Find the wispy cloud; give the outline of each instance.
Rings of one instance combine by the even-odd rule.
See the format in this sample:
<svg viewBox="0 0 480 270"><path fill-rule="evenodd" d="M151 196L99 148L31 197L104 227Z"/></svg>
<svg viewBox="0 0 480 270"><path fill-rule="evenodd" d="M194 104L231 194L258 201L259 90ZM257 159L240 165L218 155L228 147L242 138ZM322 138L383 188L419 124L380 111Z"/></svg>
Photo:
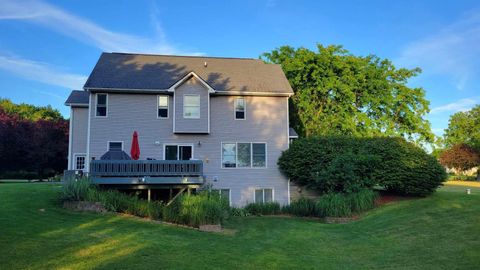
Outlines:
<svg viewBox="0 0 480 270"><path fill-rule="evenodd" d="M87 78L86 76L64 72L46 63L28 60L16 57L0 55L0 70L3 70L23 78L48 84L64 87L71 89L81 89L83 86Z"/></svg>
<svg viewBox="0 0 480 270"><path fill-rule="evenodd" d="M430 112L432 114L442 113L446 112L453 113L461 111L465 111L469 110L475 105L479 103L480 103L480 99L479 97L475 97L473 98L469 98L461 99L457 101L444 105L433 108Z"/></svg>
<svg viewBox="0 0 480 270"><path fill-rule="evenodd" d="M151 12L151 18L157 22L155 26L157 35L155 37L149 38L111 31L98 25L91 21L68 12L50 4L40 1L36 1L0 0L0 20L23 20L38 24L69 37L76 39L89 45L93 45L105 51L140 52L151 53L174 54L201 54L199 53L191 53L180 50L166 41L165 34L159 23L157 16L158 12Z"/></svg>
<svg viewBox="0 0 480 270"><path fill-rule="evenodd" d="M477 11L450 25L449 25L439 32L420 40L407 45L402 52L400 57L395 61L401 65L410 66L420 66L426 73L447 75L452 78L457 89L462 90L468 82L480 68L480 63L478 60L480 56L480 16L480 12Z"/></svg>

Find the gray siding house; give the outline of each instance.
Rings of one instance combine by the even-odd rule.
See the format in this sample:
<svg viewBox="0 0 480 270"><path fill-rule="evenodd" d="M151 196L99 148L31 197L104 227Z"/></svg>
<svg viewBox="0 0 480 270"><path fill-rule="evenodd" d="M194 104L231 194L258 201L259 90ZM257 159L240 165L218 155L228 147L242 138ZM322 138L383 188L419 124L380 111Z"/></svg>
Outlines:
<svg viewBox="0 0 480 270"><path fill-rule="evenodd" d="M72 91L65 104L71 107L68 170L80 170L90 175L95 183L118 188L140 190L154 197L166 192L170 198L177 193L207 185L229 199L233 206L242 206L251 202L265 202L274 201L287 205L290 200L289 180L279 172L277 161L282 152L288 148L290 139L297 137L289 128L288 101L293 92L280 66L253 59L153 55L116 53L102 53L82 91ZM123 151L129 155L132 143L132 133L137 131L140 153L139 160L116 160L105 155L109 151Z"/></svg>

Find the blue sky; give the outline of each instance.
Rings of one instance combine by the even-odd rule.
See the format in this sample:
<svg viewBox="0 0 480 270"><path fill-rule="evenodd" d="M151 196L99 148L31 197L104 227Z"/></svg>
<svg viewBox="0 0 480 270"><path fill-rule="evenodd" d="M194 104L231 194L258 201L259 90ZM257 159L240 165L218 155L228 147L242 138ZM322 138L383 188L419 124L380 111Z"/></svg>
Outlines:
<svg viewBox="0 0 480 270"><path fill-rule="evenodd" d="M340 44L356 55L375 54L383 58L389 58L399 67L420 67L424 70L421 75L410 82L410 86L420 86L424 88L431 103L431 112L428 117L436 134L441 134L448 124L448 118L452 113L469 109L480 102L480 1L282 1L278 0L252 1L60 1L34 1L0 0L0 97L10 98L15 102L23 102L41 105L50 104L67 116L69 111L63 104L71 89L80 89L102 51L118 51L171 54L243 57L257 58L260 54L283 45L300 46L314 48L316 43L329 44Z"/></svg>

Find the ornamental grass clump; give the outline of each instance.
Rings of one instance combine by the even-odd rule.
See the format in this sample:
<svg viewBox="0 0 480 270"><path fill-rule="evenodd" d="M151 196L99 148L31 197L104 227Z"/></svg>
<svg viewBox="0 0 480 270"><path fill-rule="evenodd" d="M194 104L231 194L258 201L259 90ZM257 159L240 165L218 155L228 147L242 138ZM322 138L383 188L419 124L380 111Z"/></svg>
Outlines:
<svg viewBox="0 0 480 270"><path fill-rule="evenodd" d="M188 225L188 226L199 227L200 225L215 224L221 224L225 219L228 216L229 210L228 202L215 193L205 191L195 195L181 195L174 200L171 204L163 208L163 219L169 222Z"/></svg>
<svg viewBox="0 0 480 270"><path fill-rule="evenodd" d="M88 177L83 177L79 178L73 178L68 180L63 183L62 190L62 194L61 196L63 201L83 201L87 199L87 195L90 191L92 188Z"/></svg>
<svg viewBox="0 0 480 270"><path fill-rule="evenodd" d="M308 217L311 216L316 216L318 215L318 211L317 206L315 201L311 199L303 197L300 198L290 203L290 205L287 205L282 208L282 212L293 215L298 216Z"/></svg>
<svg viewBox="0 0 480 270"><path fill-rule="evenodd" d="M278 202L269 202L267 203L251 203L245 206L245 210L252 215L259 215L257 216L264 215L273 215L280 214L281 212L281 208Z"/></svg>

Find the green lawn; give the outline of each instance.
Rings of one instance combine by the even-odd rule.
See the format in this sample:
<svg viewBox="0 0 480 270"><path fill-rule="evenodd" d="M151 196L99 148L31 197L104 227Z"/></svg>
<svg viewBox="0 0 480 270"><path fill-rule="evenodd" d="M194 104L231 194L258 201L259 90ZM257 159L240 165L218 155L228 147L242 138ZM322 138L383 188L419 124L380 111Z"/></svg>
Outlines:
<svg viewBox="0 0 480 270"><path fill-rule="evenodd" d="M193 230L110 214L99 214L70 212L59 207L59 186L55 184L9 184L0 184L0 269L184 269L394 269L480 269L480 188L472 188L472 195L464 195L465 187L449 186L443 188L431 197L391 204L372 211L359 221L342 225L330 225L307 219L274 217L260 217L236 218L228 221L226 227L237 232L225 234L204 233Z"/></svg>

